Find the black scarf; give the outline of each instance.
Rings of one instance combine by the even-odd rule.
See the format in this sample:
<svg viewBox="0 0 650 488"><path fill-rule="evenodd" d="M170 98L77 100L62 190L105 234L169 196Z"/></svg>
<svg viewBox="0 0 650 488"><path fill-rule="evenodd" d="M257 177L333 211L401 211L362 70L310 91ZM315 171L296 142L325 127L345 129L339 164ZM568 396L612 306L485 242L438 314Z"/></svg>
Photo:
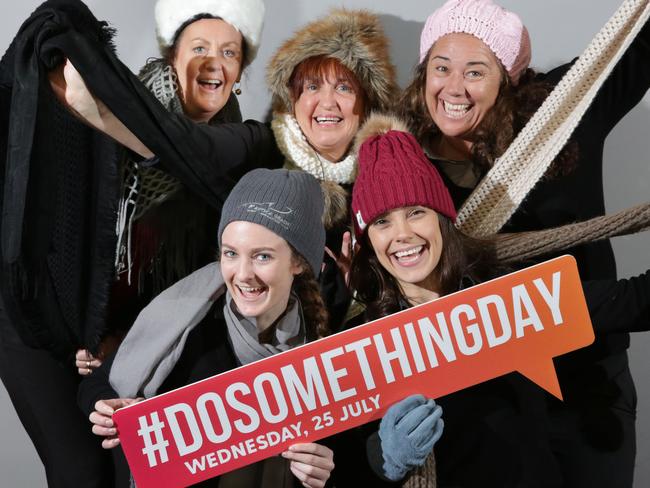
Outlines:
<svg viewBox="0 0 650 488"><path fill-rule="evenodd" d="M106 137L84 126L57 103L48 85L46 71L63 60L57 42L66 37L71 43L80 36L112 53L111 30L94 19L84 5L76 1L53 1L41 6L22 27L0 63L2 89L0 153L4 157L1 235L2 264L1 268L2 292L5 309L24 341L31 346L45 348L62 357L69 356L78 345L97 346L104 331L106 306L112 272L117 173L117 146ZM84 26L76 32L71 24Z"/></svg>

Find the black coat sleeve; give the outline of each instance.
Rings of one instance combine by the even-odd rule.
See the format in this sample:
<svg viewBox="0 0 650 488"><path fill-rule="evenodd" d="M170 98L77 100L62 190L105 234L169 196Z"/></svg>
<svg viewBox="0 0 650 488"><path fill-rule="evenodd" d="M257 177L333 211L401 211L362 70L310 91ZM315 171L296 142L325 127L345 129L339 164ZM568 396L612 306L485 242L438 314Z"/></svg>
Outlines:
<svg viewBox="0 0 650 488"><path fill-rule="evenodd" d="M377 487L401 487L402 482L393 482L379 475L378 472L383 462L381 451L379 446L378 431L379 421L374 421L334 435L318 441L333 450L335 467L332 473L332 484L338 488Z"/></svg>
<svg viewBox="0 0 650 488"><path fill-rule="evenodd" d="M638 332L650 330L650 269L644 273L633 278L616 280L595 280L583 282L583 287L593 326L596 334Z"/></svg>
<svg viewBox="0 0 650 488"><path fill-rule="evenodd" d="M94 406L97 401L118 398L119 396L109 383L109 374L114 358L113 354L105 360L101 366L93 371L93 373L85 377L80 383L77 395L77 402L84 415L88 416L95 410Z"/></svg>
<svg viewBox="0 0 650 488"><path fill-rule="evenodd" d="M623 117L639 103L650 87L650 42L650 24L646 23L637 35L601 87L590 107L584 117L581 125L588 124L591 137L604 139ZM556 85L576 60L548 72L546 80Z"/></svg>
<svg viewBox="0 0 650 488"><path fill-rule="evenodd" d="M100 99L129 130L158 157L162 168L177 178L191 190L215 208L220 209L224 200L238 179L249 170L259 167L279 167L283 162L268 125L256 121L210 126L206 124L197 124L182 115L169 113L130 70L115 55L106 25L97 21L89 10L79 2L63 1L50 1L42 5L21 28L22 36L33 40L33 48L38 57L38 64L44 70L52 69L60 63L64 57L69 59L79 72L93 95Z"/></svg>

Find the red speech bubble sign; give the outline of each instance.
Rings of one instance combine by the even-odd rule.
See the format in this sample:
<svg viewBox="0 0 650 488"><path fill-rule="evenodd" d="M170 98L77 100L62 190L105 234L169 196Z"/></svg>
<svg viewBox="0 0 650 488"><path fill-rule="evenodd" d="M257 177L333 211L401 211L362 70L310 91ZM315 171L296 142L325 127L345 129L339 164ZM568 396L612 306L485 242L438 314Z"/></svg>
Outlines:
<svg viewBox="0 0 650 488"><path fill-rule="evenodd" d="M292 444L317 440L381 417L388 406L413 393L421 393L435 398L517 370L561 399L561 392L551 358L591 344L594 336L575 261L571 256L564 256L256 362L119 410L114 416L120 439L135 480L140 488L159 486L187 486L282 452Z"/></svg>

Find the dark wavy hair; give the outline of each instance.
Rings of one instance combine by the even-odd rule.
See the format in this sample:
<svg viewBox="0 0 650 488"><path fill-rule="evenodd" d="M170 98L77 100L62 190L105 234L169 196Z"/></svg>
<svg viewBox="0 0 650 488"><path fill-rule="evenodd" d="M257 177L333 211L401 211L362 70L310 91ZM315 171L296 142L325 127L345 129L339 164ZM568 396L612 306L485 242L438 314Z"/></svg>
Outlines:
<svg viewBox="0 0 650 488"><path fill-rule="evenodd" d="M540 78L534 70L529 68L522 74L516 87L511 84L505 70L501 66L503 74L498 96L494 105L485 116L477 129L472 150L473 161L485 172L492 167L496 159L502 155L550 93L553 86ZM413 79L404 91L397 106L400 116L406 120L412 133L425 148L430 147L433 140L440 132L429 114L425 96L427 70L431 48L424 61L415 67ZM553 162L546 174L547 178L570 173L575 167L579 153L576 141L569 141Z"/></svg>
<svg viewBox="0 0 650 488"><path fill-rule="evenodd" d="M443 246L439 262L433 272L438 288L438 293L442 296L459 290L468 285L485 281L506 272L506 267L497 261L493 241L472 238L459 231L448 217L438 214L439 223ZM408 301L396 279L381 265L371 244L367 231L359 238L358 246L352 261L350 276L351 288L355 291L357 300L366 306L366 314L369 320L381 317L399 311Z"/></svg>

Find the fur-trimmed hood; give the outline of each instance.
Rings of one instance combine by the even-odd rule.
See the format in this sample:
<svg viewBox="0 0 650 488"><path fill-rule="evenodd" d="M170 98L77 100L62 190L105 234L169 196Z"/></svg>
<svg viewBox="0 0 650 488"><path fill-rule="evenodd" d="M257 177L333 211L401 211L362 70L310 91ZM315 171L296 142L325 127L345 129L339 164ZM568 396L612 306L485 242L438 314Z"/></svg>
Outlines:
<svg viewBox="0 0 650 488"><path fill-rule="evenodd" d="M308 24L282 45L271 60L267 68L267 82L273 95L273 109L275 113L294 113L288 87L289 80L296 66L307 58L322 55L336 58L356 75L367 96L369 110L386 111L391 108L397 92L395 68L390 61L388 40L377 16L367 11L357 10L335 9L329 15Z"/></svg>

